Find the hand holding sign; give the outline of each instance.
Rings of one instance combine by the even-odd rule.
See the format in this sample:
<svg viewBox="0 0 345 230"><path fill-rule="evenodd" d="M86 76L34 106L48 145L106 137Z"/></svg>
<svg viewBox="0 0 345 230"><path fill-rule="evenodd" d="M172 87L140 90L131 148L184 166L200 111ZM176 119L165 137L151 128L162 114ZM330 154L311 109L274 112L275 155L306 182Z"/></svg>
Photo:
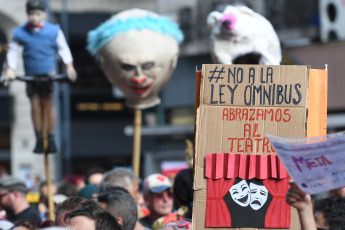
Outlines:
<svg viewBox="0 0 345 230"><path fill-rule="evenodd" d="M313 207L311 198L309 194L307 194L298 188L296 184L294 182L290 182L291 187L289 189L286 195L286 202L290 205L298 210L300 220L302 229L316 229L315 223L313 215Z"/></svg>

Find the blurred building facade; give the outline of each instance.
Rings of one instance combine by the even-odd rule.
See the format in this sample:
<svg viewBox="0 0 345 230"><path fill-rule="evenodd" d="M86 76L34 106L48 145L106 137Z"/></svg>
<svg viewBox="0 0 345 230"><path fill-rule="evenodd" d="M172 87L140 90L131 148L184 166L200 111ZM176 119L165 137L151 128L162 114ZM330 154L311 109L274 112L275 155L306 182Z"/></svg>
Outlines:
<svg viewBox="0 0 345 230"><path fill-rule="evenodd" d="M167 16L179 24L185 35L185 40L181 47L179 62L172 78L161 94L162 105L143 111L142 152L141 176L159 171L161 163L167 161L185 161L185 139L193 139L193 132L195 93L195 67L211 62L209 51L209 32L206 25L206 17L213 10L221 11L229 4L245 4L270 20L277 32L282 44L285 64L302 64L321 69L327 64L329 68L329 128L335 131L345 127L344 115L345 111L344 91L345 79L343 75L342 61L345 55L345 45L337 26L332 26L332 22L337 23L345 12L345 7L335 0L324 1L304 0L258 0L254 1L226 0L176 0L168 2L164 0L47 0L49 8L49 20L62 26L71 48L79 78L74 85L56 85L55 99L59 113L57 138L60 148L58 153L50 156L52 175L55 180L59 180L64 175L70 173L85 173L87 169L95 166L109 169L115 166L131 166L133 122L133 112L124 105L124 101L106 80L96 62L85 50L87 32L95 28L113 14L131 8L142 8ZM44 167L43 156L35 155L31 152L35 141L30 116L30 106L25 94L25 85L21 82L13 82L8 89L0 88L0 174L3 167L15 175L22 177L28 175L44 175ZM11 29L26 22L25 0L0 0L0 43L1 47L0 60L2 64L6 51L6 45L11 37ZM22 74L23 70L20 63L16 73ZM325 19L328 23L320 24ZM324 36L321 43L321 32Z"/></svg>

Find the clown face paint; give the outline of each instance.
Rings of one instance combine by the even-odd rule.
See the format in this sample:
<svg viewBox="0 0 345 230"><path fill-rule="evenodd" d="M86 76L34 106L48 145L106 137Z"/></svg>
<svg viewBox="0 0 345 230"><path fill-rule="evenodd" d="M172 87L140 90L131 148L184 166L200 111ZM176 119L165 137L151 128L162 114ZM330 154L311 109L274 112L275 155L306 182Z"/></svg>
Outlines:
<svg viewBox="0 0 345 230"><path fill-rule="evenodd" d="M268 191L264 185L258 185L254 183L250 183L250 207L255 210L259 210L266 202L268 197Z"/></svg>
<svg viewBox="0 0 345 230"><path fill-rule="evenodd" d="M149 30L143 30L139 31L121 32L99 51L100 64L107 77L110 82L125 94L127 101L127 105L133 108L138 109L148 108L157 105L160 101L157 95L167 83L176 65L178 54L178 44L175 39Z"/></svg>
<svg viewBox="0 0 345 230"><path fill-rule="evenodd" d="M122 79L125 85L131 89L136 93L142 95L140 94L144 94L149 90L156 78L156 74L151 70L155 67L155 62L151 61L148 61L143 63L139 63L136 65L127 64L123 63L121 66L123 71L125 72Z"/></svg>
<svg viewBox="0 0 345 230"><path fill-rule="evenodd" d="M232 186L229 191L233 200L239 205L243 207L249 206L248 205L250 201L250 192L249 187L246 181L247 180L243 180L238 183Z"/></svg>

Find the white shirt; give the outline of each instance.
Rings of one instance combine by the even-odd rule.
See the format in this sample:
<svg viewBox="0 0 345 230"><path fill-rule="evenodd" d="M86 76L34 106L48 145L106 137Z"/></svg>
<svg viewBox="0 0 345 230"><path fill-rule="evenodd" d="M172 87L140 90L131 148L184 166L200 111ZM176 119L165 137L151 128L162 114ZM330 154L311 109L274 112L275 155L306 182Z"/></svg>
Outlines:
<svg viewBox="0 0 345 230"><path fill-rule="evenodd" d="M57 39L56 37L57 51L58 53L64 63L67 64L71 63L73 60L72 55L64 35L61 29L59 29L58 32ZM20 45L16 40L12 39L9 44L8 48L7 57L6 56L8 66L13 70L16 68L18 61L18 54L17 56L18 49Z"/></svg>

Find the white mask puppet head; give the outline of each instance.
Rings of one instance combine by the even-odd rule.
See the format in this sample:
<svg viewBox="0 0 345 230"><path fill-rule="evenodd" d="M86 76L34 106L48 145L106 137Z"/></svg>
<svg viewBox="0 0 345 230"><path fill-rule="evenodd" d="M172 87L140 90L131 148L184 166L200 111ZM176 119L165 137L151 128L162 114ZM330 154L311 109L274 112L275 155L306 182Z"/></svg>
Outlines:
<svg viewBox="0 0 345 230"><path fill-rule="evenodd" d="M246 180L240 179L241 178L236 178L234 185L231 187L229 191L232 198L234 202L243 207L245 207L249 205L250 199L250 190Z"/></svg>
<svg viewBox="0 0 345 230"><path fill-rule="evenodd" d="M89 33L88 38L88 48L90 52L98 57L101 67L107 78L112 84L123 92L126 97L128 106L137 109L142 109L152 107L159 104L160 100L158 94L167 83L171 76L176 65L179 52L178 43L183 40L183 36L177 25L166 18L149 11L137 9L130 9L122 12L114 16L99 27Z"/></svg>
<svg viewBox="0 0 345 230"><path fill-rule="evenodd" d="M280 43L279 39L271 23L264 17L245 6L236 6L228 5L223 12L214 11L209 14L207 18L207 23L210 29L211 49L212 61L217 64L252 64L275 65L279 65L282 59Z"/></svg>
<svg viewBox="0 0 345 230"><path fill-rule="evenodd" d="M251 208L255 210L259 210L266 202L268 198L269 194L268 190L260 180L255 180L255 182L254 184L252 180L249 184L250 190L250 204Z"/></svg>

